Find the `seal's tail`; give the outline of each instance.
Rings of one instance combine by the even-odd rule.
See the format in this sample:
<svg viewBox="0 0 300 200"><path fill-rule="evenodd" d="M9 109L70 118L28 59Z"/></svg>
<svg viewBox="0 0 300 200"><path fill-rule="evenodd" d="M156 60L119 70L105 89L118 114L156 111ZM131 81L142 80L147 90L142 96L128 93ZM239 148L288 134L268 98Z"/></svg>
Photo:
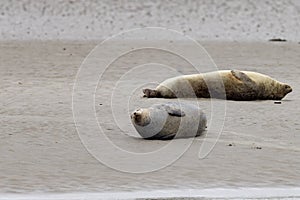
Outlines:
<svg viewBox="0 0 300 200"><path fill-rule="evenodd" d="M160 97L160 93L156 90L148 89L143 89L144 96L143 97L151 98L155 98L156 96L156 98Z"/></svg>

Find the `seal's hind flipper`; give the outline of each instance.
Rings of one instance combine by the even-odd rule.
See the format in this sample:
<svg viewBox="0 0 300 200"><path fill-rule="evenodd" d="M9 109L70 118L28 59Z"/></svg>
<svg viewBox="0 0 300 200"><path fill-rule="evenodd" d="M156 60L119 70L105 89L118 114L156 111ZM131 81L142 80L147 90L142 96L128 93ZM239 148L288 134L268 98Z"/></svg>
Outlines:
<svg viewBox="0 0 300 200"><path fill-rule="evenodd" d="M160 97L160 93L156 90L148 89L143 89L144 96L143 97L151 98L155 98L156 96L156 98Z"/></svg>
<svg viewBox="0 0 300 200"><path fill-rule="evenodd" d="M184 117L185 115L185 113L180 109L174 107L170 105L164 105L165 110L167 111L170 116Z"/></svg>

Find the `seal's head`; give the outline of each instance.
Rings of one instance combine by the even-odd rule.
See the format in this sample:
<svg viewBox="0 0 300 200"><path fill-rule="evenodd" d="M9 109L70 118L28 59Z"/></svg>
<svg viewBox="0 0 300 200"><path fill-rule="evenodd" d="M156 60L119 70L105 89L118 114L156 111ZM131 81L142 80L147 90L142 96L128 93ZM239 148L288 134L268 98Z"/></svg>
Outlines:
<svg viewBox="0 0 300 200"><path fill-rule="evenodd" d="M148 109L138 109L134 111L131 115L131 119L134 124L140 126L145 126L149 124L150 124L151 120L150 117L150 113Z"/></svg>
<svg viewBox="0 0 300 200"><path fill-rule="evenodd" d="M292 92L292 90L291 86L290 86L287 84L282 84L282 86L279 92L281 98L285 97L288 93Z"/></svg>
<svg viewBox="0 0 300 200"><path fill-rule="evenodd" d="M286 84L284 84L285 89L286 93L287 94L291 92L292 92L292 90L291 86L290 86Z"/></svg>

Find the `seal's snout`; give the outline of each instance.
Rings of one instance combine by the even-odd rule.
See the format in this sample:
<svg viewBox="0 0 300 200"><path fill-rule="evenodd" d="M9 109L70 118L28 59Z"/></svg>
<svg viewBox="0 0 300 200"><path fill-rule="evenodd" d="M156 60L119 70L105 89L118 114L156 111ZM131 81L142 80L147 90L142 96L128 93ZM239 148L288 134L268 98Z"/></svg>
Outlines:
<svg viewBox="0 0 300 200"><path fill-rule="evenodd" d="M133 115L135 118L139 116L140 114L140 113L135 111L133 114Z"/></svg>
<svg viewBox="0 0 300 200"><path fill-rule="evenodd" d="M134 112L130 115L131 119L134 119L135 115L135 112Z"/></svg>

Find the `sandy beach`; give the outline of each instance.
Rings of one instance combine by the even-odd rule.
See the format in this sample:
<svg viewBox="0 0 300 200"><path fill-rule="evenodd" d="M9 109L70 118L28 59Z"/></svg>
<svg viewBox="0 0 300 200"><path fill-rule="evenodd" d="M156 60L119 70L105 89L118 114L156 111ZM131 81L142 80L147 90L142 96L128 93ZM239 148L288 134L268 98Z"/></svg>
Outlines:
<svg viewBox="0 0 300 200"><path fill-rule="evenodd" d="M0 200L22 200L137 199L300 199L300 40L299 34L300 0L220 0L216 1L198 0L179 1L175 0L149 0L145 1L131 0L67 0L38 1L32 0L2 0L0 4L0 186ZM152 99L142 98L142 88L153 88L165 79L180 75L206 72L230 69L258 72L290 85L294 90L281 101L228 101L213 99ZM144 140L140 137L130 121L130 113L134 110L170 101L182 101L199 106L207 116L207 129L200 137L167 141Z"/></svg>
<svg viewBox="0 0 300 200"><path fill-rule="evenodd" d="M199 42L204 46L220 69L235 69L255 71L266 74L292 86L293 92L289 94L278 105L272 101L261 101L241 102L227 101L224 125L221 136L212 152L204 159L198 159L199 149L205 137L201 136L196 138L188 150L172 164L158 171L139 174L126 173L111 169L98 161L86 150L76 130L72 109L72 91L76 75L83 60L98 42L68 41L46 41L2 42L0 44L0 100L1 104L0 155L0 193L37 193L120 192L164 190L198 190L214 188L287 188L300 187L300 124L299 120L300 108L300 67L300 45L295 42L261 42L257 43L237 42ZM141 105L146 106L154 103L168 101L163 99L140 99L141 92L138 87L134 92L124 90L115 97L121 101L124 96L130 94L134 102L120 114L119 120L125 132L119 130L111 120L111 108L106 106L107 97L110 93L110 87L106 87L114 81L124 70L117 71L108 69L103 83L99 87L100 92L96 92L95 103L96 115L112 142L121 148L138 153L152 151L165 145L170 141L150 141L134 138L137 134L129 122L129 110ZM151 55L150 51L141 51L120 59L114 66L122 65L126 72L133 61L138 63ZM184 62L171 59L167 62L171 66L177 66L181 73L188 73L192 72ZM210 115L210 100L197 99L198 103ZM152 73L153 82L163 78L163 73ZM125 83L132 86L136 85L136 79ZM152 58L160 59L161 54L153 53ZM180 44L186 52L190 49L188 45ZM114 152L107 151L107 155L114 156ZM199 59L199 66L203 64ZM177 140L178 144L184 140ZM203 67L203 71L209 70Z"/></svg>

